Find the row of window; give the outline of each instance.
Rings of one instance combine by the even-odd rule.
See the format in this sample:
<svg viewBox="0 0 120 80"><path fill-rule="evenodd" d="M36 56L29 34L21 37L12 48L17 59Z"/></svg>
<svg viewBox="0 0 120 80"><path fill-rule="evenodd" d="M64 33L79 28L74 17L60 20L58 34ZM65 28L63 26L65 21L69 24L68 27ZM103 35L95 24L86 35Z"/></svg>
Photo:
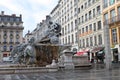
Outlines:
<svg viewBox="0 0 120 80"><path fill-rule="evenodd" d="M13 40L11 41L10 39L10 42L7 42L5 39L3 43L4 44L19 44L20 43L17 39L16 42L13 42ZM1 43L1 42L0 41L0 43Z"/></svg>
<svg viewBox="0 0 120 80"><path fill-rule="evenodd" d="M78 24L84 23L85 22L91 19L96 17L96 13L98 16L101 12L101 10L100 5L95 8L97 9L93 8L95 9L89 11L87 14L86 12L84 16L83 14L82 16L78 18Z"/></svg>
<svg viewBox="0 0 120 80"><path fill-rule="evenodd" d="M97 36L93 36L92 38L92 36L88 38L84 39L80 39L80 43L79 47L82 48L92 46L102 45L103 43L102 39L103 40L102 34L99 34L97 38Z"/></svg>
<svg viewBox="0 0 120 80"><path fill-rule="evenodd" d="M69 9L69 3L68 3L66 8L66 6L62 8L61 13L59 11L54 15L54 18L56 14L56 16L61 16L59 15L58 14L58 13L61 14L62 17L58 18L60 19L56 21L62 24L62 25L74 17L75 14L76 15L78 14L76 13L80 13L80 10L81 12L84 8L84 5L83 5L80 7L79 8L75 7L74 10L74 15L73 14L73 9L70 8L71 11L70 12L67 10L65 9ZM88 4L93 4L98 0L88 0L85 4L86 7L85 8L89 7L90 5ZM100 14L100 10L101 12L100 7L101 6L97 6L96 11L98 13L95 13L95 9L93 9L93 16L97 15L95 14ZM85 20L89 19L87 18L91 19L92 17L92 11L89 11L88 15L89 14L89 18L87 14L86 12L85 17L86 15ZM85 16L80 17L82 18L81 21L82 23L84 20L84 18L83 17ZM71 6L74 6L72 4L72 0L70 3L71 3ZM67 12L68 14L66 14ZM78 22L80 22L79 20ZM75 0L75 2L76 2L76 1ZM60 6L61 6L61 5L60 4ZM87 7L87 5L88 5L88 6ZM69 12L70 13L68 13L68 12ZM63 18L63 16L64 16L64 17ZM80 18L79 17L79 19L80 19ZM83 19L83 20L82 21L82 19ZM77 11L78 11L78 12L77 12Z"/></svg>
<svg viewBox="0 0 120 80"><path fill-rule="evenodd" d="M63 15L61 16L65 16L61 18L62 20L62 21L58 21L61 23L62 22L62 25L63 24L67 22L65 21L68 21L78 14L79 12L80 14L80 8L75 7L74 10L74 16L73 14L73 10L71 9L72 5L72 3L70 9L68 4L66 9L66 7L64 7L61 11L63 12L59 14ZM88 4L94 3L95 1L96 0L91 1L93 0L88 0ZM98 13L96 14L100 13L100 6L97 7L97 11ZM81 7L81 12L83 9L83 4ZM70 13L69 12L68 14L69 10L71 10ZM87 1L86 4L87 6ZM90 6L89 4L88 7ZM67 15L65 14L68 13ZM87 8L87 7L86 6L86 8ZM77 13L77 11L78 11L78 12Z"/></svg>
<svg viewBox="0 0 120 80"><path fill-rule="evenodd" d="M4 16L0 16L0 23L1 21L6 22L21 22L21 18L19 17L12 17Z"/></svg>
<svg viewBox="0 0 120 80"><path fill-rule="evenodd" d="M10 34L9 37L10 39L14 39L12 38L16 37L16 39L19 39L20 38L19 34L16 34L16 36L12 35L14 34ZM7 39L8 37L7 33L6 35L5 33L3 36L4 39ZM1 37L0 36L0 38L1 38Z"/></svg>
<svg viewBox="0 0 120 80"><path fill-rule="evenodd" d="M6 39L8 38L8 34L9 34L9 38L12 39L15 37L13 34L15 33L13 31L9 31L9 32L8 31L3 31L4 34L3 34L3 38ZM21 37L19 36L19 31L17 31L15 32L16 33L16 39L19 39ZM0 35L0 38L1 38L1 35ZM8 34L7 34L8 33ZM9 33L10 33L10 34Z"/></svg>
<svg viewBox="0 0 120 80"><path fill-rule="evenodd" d="M64 44L68 44L75 43L77 42L77 37L78 39L77 34L76 32L74 37L74 34L68 35L68 37L62 38L62 42L60 43Z"/></svg>
<svg viewBox="0 0 120 80"><path fill-rule="evenodd" d="M14 22L3 22L4 25L0 26L1 27L14 26L18 26L22 23L16 22L18 23Z"/></svg>
<svg viewBox="0 0 120 80"><path fill-rule="evenodd" d="M82 9L85 5L85 7L86 9L88 5L89 6L96 2L97 1L99 0L87 0L84 5L81 6ZM69 0L66 1L66 0L62 1L61 4L62 8L65 4L69 2ZM74 0L74 6L75 5L81 1L79 0ZM71 0L70 5L72 5L73 4L72 0ZM68 5L67 4L67 6L68 6Z"/></svg>
<svg viewBox="0 0 120 80"><path fill-rule="evenodd" d="M19 42L19 38L13 39L11 37L10 42L17 41L15 42ZM8 42L8 38L7 40L5 37L4 42Z"/></svg>
<svg viewBox="0 0 120 80"><path fill-rule="evenodd" d="M115 9L112 9L110 12L110 17L108 16L108 12L104 14L104 18L105 24L107 24L109 20L107 19L110 19L110 22L115 22L117 20L115 19L120 19L119 15L120 17L120 6L117 7L117 13ZM116 14L118 14L118 18L116 18Z"/></svg>
<svg viewBox="0 0 120 80"><path fill-rule="evenodd" d="M66 21L68 21L73 18L72 17L74 17L74 15L76 15L81 12L80 11L82 11L84 9L84 6L85 6L85 8L86 8L90 6L90 4L94 4L95 2L99 0L88 0L84 5L81 5L81 7L78 8L76 7L74 8L74 15L73 15L73 10L71 9L73 5L72 5L72 1L70 2L70 6L69 6L69 3L67 4L67 7L66 6L65 7L62 7L61 13L59 11L56 14L54 14L54 18L55 16L60 16L58 14L61 14L62 16L65 16L61 18L60 18L61 20L58 20L59 23L61 23L62 22L62 24L66 23ZM100 13L100 6L97 7L97 14L99 14ZM70 9L71 11L70 13L68 13ZM73 2L76 3L76 0ZM91 14L91 11L89 12ZM67 12L68 14L66 15ZM61 7L62 5L60 5ZM94 15L96 15L95 13ZM70 7L70 6L72 6ZM79 11L77 12L77 11ZM79 1L78 1L79 2Z"/></svg>
<svg viewBox="0 0 120 80"><path fill-rule="evenodd" d="M120 1L120 0L103 0L103 8L107 8L107 7L112 5L116 2L115 1L117 2L118 1Z"/></svg>
<svg viewBox="0 0 120 80"><path fill-rule="evenodd" d="M6 46L6 45L3 46L3 51L11 51L13 49L13 46L11 45L10 46ZM9 47L7 48L7 47ZM9 49L8 49L9 48Z"/></svg>
<svg viewBox="0 0 120 80"><path fill-rule="evenodd" d="M67 12L67 14L62 15L62 18L60 17L61 20L58 21L63 25L64 24L66 24L66 22L67 22L72 19L73 19L74 15L73 16L73 11L71 9L71 13ZM74 12L74 14L75 14L75 13Z"/></svg>
<svg viewBox="0 0 120 80"><path fill-rule="evenodd" d="M95 16L96 18L96 13L97 15L100 14L101 10L100 5L98 6L97 7L93 9L93 11L90 10L89 12L85 14L85 18L84 16L81 16L81 19L79 16L78 20L78 24L85 22L83 21L87 21L93 18L92 17L94 18ZM69 21L70 17L68 13L67 18L66 15L63 19L62 17L62 24L65 23L67 22L65 21ZM77 25L77 19L75 22L75 25ZM72 17L72 12L71 15ZM76 9L76 8L75 7L75 9ZM89 14L89 15L88 16L88 14Z"/></svg>
<svg viewBox="0 0 120 80"><path fill-rule="evenodd" d="M89 31L95 31L103 29L102 28L101 21L96 22L98 23L89 24L89 25L84 27L79 30L80 35L81 34ZM97 24L97 25L96 26L96 24Z"/></svg>
<svg viewBox="0 0 120 80"><path fill-rule="evenodd" d="M102 28L101 21L96 22L98 23L94 23L82 28L82 29L79 30L80 35L81 34L85 32L88 32L90 30L91 31L95 31L103 29ZM74 28L73 23L72 21L70 26L70 24L67 25L69 26L65 26L65 29L63 26L62 31L62 35L64 35L68 33L68 34L74 30L75 27L77 30L76 25Z"/></svg>
<svg viewBox="0 0 120 80"><path fill-rule="evenodd" d="M89 0L87 1L78 8L78 13L79 13L85 9L89 7L95 3L95 2L99 0ZM77 10L74 11L77 12Z"/></svg>
<svg viewBox="0 0 120 80"><path fill-rule="evenodd" d="M66 27L62 27L62 35L69 33L77 29L76 23L76 19L75 22L75 27L72 20L72 22L67 24L67 25L64 26Z"/></svg>
<svg viewBox="0 0 120 80"><path fill-rule="evenodd" d="M6 31L2 31L6 34L8 33L13 34L15 32L17 34L21 33L18 31L8 31L10 32Z"/></svg>

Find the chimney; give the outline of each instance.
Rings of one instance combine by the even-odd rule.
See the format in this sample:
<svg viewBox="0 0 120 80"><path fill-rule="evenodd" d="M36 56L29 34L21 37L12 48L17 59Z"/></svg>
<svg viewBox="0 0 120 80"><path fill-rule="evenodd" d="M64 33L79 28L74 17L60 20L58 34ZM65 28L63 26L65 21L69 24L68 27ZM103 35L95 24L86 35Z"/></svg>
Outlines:
<svg viewBox="0 0 120 80"><path fill-rule="evenodd" d="M15 17L16 15L17 14L13 14L11 15Z"/></svg>
<svg viewBox="0 0 120 80"><path fill-rule="evenodd" d="M40 27L42 24L42 22L40 22Z"/></svg>
<svg viewBox="0 0 120 80"><path fill-rule="evenodd" d="M51 18L48 14L46 17L46 20L49 20Z"/></svg>
<svg viewBox="0 0 120 80"><path fill-rule="evenodd" d="M4 15L4 11L1 11L1 15Z"/></svg>
<svg viewBox="0 0 120 80"><path fill-rule="evenodd" d="M20 13L20 21L22 21L22 15Z"/></svg>
<svg viewBox="0 0 120 80"><path fill-rule="evenodd" d="M46 20L42 20L42 23L46 22L44 21Z"/></svg>
<svg viewBox="0 0 120 80"><path fill-rule="evenodd" d="M22 15L20 14L21 19L22 17Z"/></svg>
<svg viewBox="0 0 120 80"><path fill-rule="evenodd" d="M30 30L28 30L28 34L30 34Z"/></svg>

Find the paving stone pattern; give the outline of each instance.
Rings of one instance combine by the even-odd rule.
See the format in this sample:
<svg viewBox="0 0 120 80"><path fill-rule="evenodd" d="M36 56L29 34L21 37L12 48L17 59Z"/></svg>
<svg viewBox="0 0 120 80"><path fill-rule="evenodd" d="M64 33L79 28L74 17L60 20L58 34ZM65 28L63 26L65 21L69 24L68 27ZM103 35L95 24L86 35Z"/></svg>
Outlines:
<svg viewBox="0 0 120 80"><path fill-rule="evenodd" d="M110 70L105 69L101 69L95 70L97 69L85 70L79 70L69 71L71 70L65 71L54 72L44 73L36 73L20 74L0 74L0 80L120 80L120 69L118 68L117 68Z"/></svg>

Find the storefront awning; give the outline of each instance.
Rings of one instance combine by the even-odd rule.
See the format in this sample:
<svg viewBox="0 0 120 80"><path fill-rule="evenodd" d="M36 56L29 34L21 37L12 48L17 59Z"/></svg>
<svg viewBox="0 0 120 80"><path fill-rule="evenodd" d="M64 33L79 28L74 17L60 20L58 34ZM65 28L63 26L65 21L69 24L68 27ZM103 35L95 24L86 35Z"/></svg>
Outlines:
<svg viewBox="0 0 120 80"><path fill-rule="evenodd" d="M87 55L87 52L85 51L80 51L82 52L78 52L74 55L77 56L83 56Z"/></svg>
<svg viewBox="0 0 120 80"><path fill-rule="evenodd" d="M89 52L90 50L90 48L85 48L87 49L81 49L80 52Z"/></svg>
<svg viewBox="0 0 120 80"><path fill-rule="evenodd" d="M90 51L90 48L88 48L83 51L88 52Z"/></svg>
<svg viewBox="0 0 120 80"><path fill-rule="evenodd" d="M104 49L104 47L96 47L92 49L91 52L94 53Z"/></svg>

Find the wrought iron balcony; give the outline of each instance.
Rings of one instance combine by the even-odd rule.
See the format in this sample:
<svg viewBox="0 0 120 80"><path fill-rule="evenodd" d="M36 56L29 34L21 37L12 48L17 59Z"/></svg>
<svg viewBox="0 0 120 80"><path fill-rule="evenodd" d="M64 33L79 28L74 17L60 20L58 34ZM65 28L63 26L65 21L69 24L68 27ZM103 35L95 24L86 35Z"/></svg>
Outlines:
<svg viewBox="0 0 120 80"><path fill-rule="evenodd" d="M104 21L104 25L108 25L119 22L120 20L120 15L118 15L116 16Z"/></svg>
<svg viewBox="0 0 120 80"><path fill-rule="evenodd" d="M3 44L7 44L7 42L3 42Z"/></svg>
<svg viewBox="0 0 120 80"><path fill-rule="evenodd" d="M14 43L19 44L21 42L16 42Z"/></svg>
<svg viewBox="0 0 120 80"><path fill-rule="evenodd" d="M9 42L9 44L13 44L15 42Z"/></svg>
<svg viewBox="0 0 120 80"><path fill-rule="evenodd" d="M119 1L120 1L120 0L116 0Z"/></svg>
<svg viewBox="0 0 120 80"><path fill-rule="evenodd" d="M107 8L107 7L115 4L115 0L107 2L103 2L103 7L104 9ZM116 2L120 1L120 0L116 0Z"/></svg>

